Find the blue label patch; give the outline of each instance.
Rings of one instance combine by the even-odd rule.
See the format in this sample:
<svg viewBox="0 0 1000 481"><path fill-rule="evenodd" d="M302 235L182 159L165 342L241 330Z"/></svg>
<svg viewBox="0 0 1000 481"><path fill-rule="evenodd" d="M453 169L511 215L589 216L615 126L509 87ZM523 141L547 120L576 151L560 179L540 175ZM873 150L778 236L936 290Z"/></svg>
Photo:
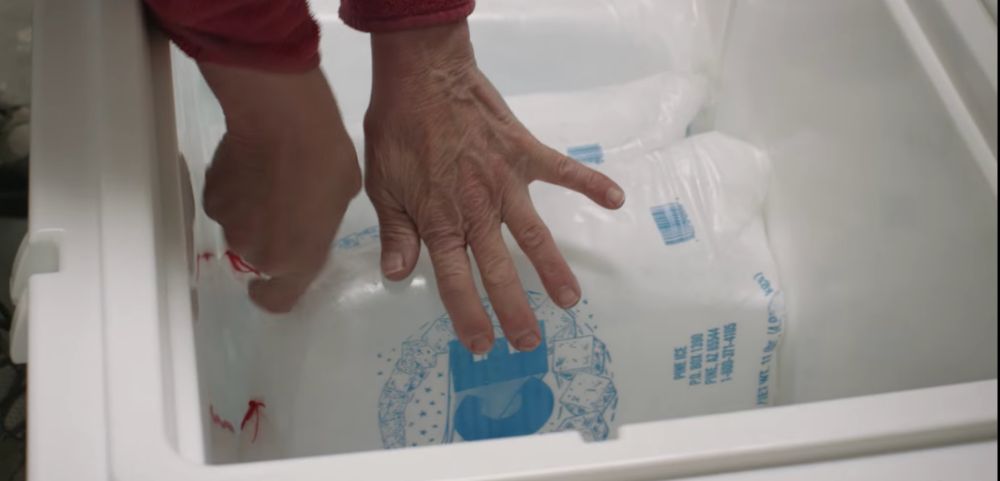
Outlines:
<svg viewBox="0 0 1000 481"><path fill-rule="evenodd" d="M336 241L336 248L341 249L351 249L356 248L369 241L374 240L379 240L379 226L371 226L361 231L344 236Z"/></svg>
<svg viewBox="0 0 1000 481"><path fill-rule="evenodd" d="M497 339L490 353L476 357L456 340L449 317L445 315L421 327L419 331L390 352L376 354L388 365L378 373L385 381L379 400L379 421L383 444L387 448L424 445L497 438L576 429L588 440L602 440L608 437L614 421L618 397L610 367L611 359L603 342L597 338L584 300L574 309L563 311L542 294L528 291L528 298L542 329L542 343L531 352L517 352L500 333L496 317L487 299L482 301L493 321Z"/></svg>
<svg viewBox="0 0 1000 481"><path fill-rule="evenodd" d="M583 163L598 165L604 163L604 154L602 146L599 144L589 144L567 148L567 153L569 156Z"/></svg>
<svg viewBox="0 0 1000 481"><path fill-rule="evenodd" d="M695 239L695 231L682 204L678 202L674 202L668 204L652 207L651 212L654 221L659 231L663 241L667 245L674 245L690 241Z"/></svg>

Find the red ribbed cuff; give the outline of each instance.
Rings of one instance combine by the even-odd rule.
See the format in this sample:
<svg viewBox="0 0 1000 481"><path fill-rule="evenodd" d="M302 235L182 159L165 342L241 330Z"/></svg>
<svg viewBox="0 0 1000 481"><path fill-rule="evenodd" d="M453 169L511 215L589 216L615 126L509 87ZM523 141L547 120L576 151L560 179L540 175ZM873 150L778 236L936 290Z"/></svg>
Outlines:
<svg viewBox="0 0 1000 481"><path fill-rule="evenodd" d="M209 3L198 0L145 0L149 9L167 35L187 54L197 61L276 72L303 72L319 66L319 28L310 14L305 0L215 0Z"/></svg>
<svg viewBox="0 0 1000 481"><path fill-rule="evenodd" d="M461 21L470 15L475 7L475 0L341 0L340 17L348 26L364 32L379 33L421 28Z"/></svg>

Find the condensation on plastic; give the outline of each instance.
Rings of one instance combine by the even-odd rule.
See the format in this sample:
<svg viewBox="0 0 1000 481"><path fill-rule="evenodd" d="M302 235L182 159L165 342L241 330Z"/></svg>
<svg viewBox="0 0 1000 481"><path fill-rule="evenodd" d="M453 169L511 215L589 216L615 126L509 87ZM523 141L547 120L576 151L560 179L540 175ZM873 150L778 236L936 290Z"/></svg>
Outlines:
<svg viewBox="0 0 1000 481"><path fill-rule="evenodd" d="M624 156L631 152L635 154L682 138L687 134L690 124L706 103L708 83L703 75L664 72L622 84L575 91L528 94L508 97L507 102L514 113L539 140L551 147L578 157L586 163L600 164L606 156Z"/></svg>
<svg viewBox="0 0 1000 481"><path fill-rule="evenodd" d="M567 312L549 302L532 267L508 239L530 301L545 329L545 346L536 357L508 351L504 341L485 360L462 356L441 303L425 252L411 278L401 283L385 283L380 274L378 233L373 210L363 194L351 204L327 268L292 314L273 317L255 308L247 298L244 285L258 274L227 252L218 228L196 208L192 213L192 278L196 291L196 336L200 388L210 462L230 462L422 445L527 433L576 430L589 440L608 439L624 423L744 409L773 402L775 355L784 320L783 301L763 225L762 210L770 169L766 155L745 143L713 133L682 140L707 103L729 2L706 4L693 0L494 0L481 3L471 21L478 60L522 121L541 140L612 176L626 188L629 203L619 212L606 212L577 194L541 184L531 185L535 202L581 282L585 300ZM193 197L199 199L204 168L225 128L221 112L191 61L177 59L174 72L180 146L190 166ZM361 145L359 124L367 97L366 39L325 15L320 2L324 63L356 141ZM475 375L477 362L496 363L500 377L487 382Z"/></svg>

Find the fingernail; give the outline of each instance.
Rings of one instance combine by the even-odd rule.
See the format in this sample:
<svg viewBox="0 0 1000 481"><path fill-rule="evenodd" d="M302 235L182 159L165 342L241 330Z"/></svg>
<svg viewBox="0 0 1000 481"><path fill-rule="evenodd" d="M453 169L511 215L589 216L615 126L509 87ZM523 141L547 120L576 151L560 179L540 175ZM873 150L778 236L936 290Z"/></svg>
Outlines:
<svg viewBox="0 0 1000 481"><path fill-rule="evenodd" d="M619 187L613 187L607 190L606 198L609 205L616 207L620 207L624 202L624 193Z"/></svg>
<svg viewBox="0 0 1000 481"><path fill-rule="evenodd" d="M519 351L529 351L533 350L538 347L540 341L540 337L533 332L531 332L522 336L516 341L515 346Z"/></svg>
<svg viewBox="0 0 1000 481"><path fill-rule="evenodd" d="M576 290L569 286L565 286L560 289L558 293L558 301L561 307L566 308L572 307L577 303L579 299L579 295L577 294Z"/></svg>
<svg viewBox="0 0 1000 481"><path fill-rule="evenodd" d="M398 252L390 252L385 257L383 264L383 269L386 274L396 274L403 270L404 266L403 265L404 262L402 254Z"/></svg>
<svg viewBox="0 0 1000 481"><path fill-rule="evenodd" d="M486 336L482 336L474 338L470 342L470 349L473 353L478 354L483 354L491 350L492 344L491 340Z"/></svg>

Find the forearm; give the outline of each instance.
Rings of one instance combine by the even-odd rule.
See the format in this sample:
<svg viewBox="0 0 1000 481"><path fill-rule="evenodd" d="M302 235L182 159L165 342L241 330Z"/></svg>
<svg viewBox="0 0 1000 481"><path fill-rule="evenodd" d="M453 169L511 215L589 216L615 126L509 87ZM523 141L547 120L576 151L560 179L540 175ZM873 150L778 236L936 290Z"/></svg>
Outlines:
<svg viewBox="0 0 1000 481"><path fill-rule="evenodd" d="M219 102L226 117L227 128L250 132L262 129L265 125L269 128L280 128L281 125L262 124L260 119L279 119L298 118L306 113L319 117L298 119L300 122L317 123L327 123L340 120L328 117L337 114L336 105L332 92L319 67L303 72L277 73L209 63L200 63L200 70ZM327 109L316 109L321 104L333 106ZM263 136L269 132L260 132Z"/></svg>
<svg viewBox="0 0 1000 481"><path fill-rule="evenodd" d="M319 29L309 12L306 0L144 0L151 15L167 35L186 53L200 63L209 63L276 72L304 72L319 66Z"/></svg>

